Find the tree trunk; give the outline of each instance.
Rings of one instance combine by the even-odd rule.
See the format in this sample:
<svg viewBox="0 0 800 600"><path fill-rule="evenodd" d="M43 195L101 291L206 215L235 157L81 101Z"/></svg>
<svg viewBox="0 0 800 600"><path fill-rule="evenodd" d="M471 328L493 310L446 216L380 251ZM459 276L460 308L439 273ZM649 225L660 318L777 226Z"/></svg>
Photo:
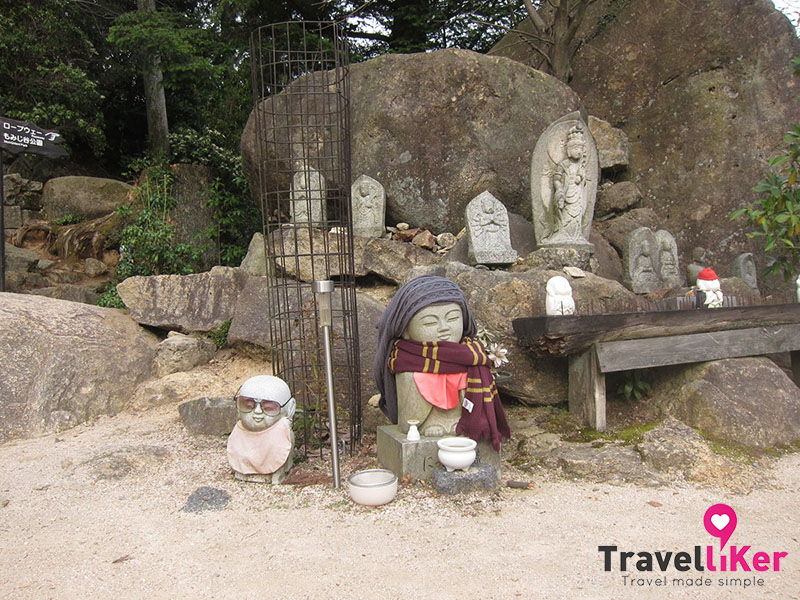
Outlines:
<svg viewBox="0 0 800 600"><path fill-rule="evenodd" d="M160 66L161 62L160 57L157 52L153 52L146 60L143 73L144 81L146 107L148 130L148 142L150 151L154 154L160 154L169 155L169 141L168 136L169 132L162 70ZM155 11L155 0L137 0L137 10L144 12Z"/></svg>

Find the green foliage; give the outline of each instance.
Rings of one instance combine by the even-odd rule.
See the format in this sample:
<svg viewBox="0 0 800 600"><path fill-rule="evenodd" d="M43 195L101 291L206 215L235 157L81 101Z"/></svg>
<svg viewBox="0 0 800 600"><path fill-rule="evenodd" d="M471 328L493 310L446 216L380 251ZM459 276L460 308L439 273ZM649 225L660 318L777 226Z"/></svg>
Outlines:
<svg viewBox="0 0 800 600"><path fill-rule="evenodd" d="M194 248L186 244L174 243L175 228L169 219L169 212L175 205L175 201L170 192L172 177L170 169L151 168L147 173L137 191L137 198L133 207L122 207L117 210L131 221L122 231L120 247L120 260L115 270L115 280L118 282L135 275L186 274L194 272L203 248Z"/></svg>
<svg viewBox="0 0 800 600"><path fill-rule="evenodd" d="M231 323L231 319L227 319L218 329L207 332L207 336L214 342L218 349L221 349L227 345L228 334Z"/></svg>
<svg viewBox="0 0 800 600"><path fill-rule="evenodd" d="M627 371L622 374L623 380L615 391L619 394L624 396L627 401L633 400L638 401L650 394L652 390L650 383L646 380L646 370L640 369Z"/></svg>
<svg viewBox="0 0 800 600"><path fill-rule="evenodd" d="M79 223L85 221L87 217L82 215L77 215L70 213L63 216L52 220L52 223L58 225L71 225Z"/></svg>
<svg viewBox="0 0 800 600"><path fill-rule="evenodd" d="M787 281L797 273L800 266L800 182L797 177L800 166L800 125L795 124L782 140L787 144L780 154L770 160L770 166L778 171L769 173L754 186L753 191L760 193L762 198L753 203L732 213L730 218L734 220L744 216L749 224L757 229L746 234L750 238L761 238L764 242L764 250L770 254L770 262L764 270L764 274L782 274ZM800 75L800 57L792 60L795 76Z"/></svg>
<svg viewBox="0 0 800 600"><path fill-rule="evenodd" d="M117 292L116 283L110 282L100 296L97 304L102 307L117 308L126 308Z"/></svg>

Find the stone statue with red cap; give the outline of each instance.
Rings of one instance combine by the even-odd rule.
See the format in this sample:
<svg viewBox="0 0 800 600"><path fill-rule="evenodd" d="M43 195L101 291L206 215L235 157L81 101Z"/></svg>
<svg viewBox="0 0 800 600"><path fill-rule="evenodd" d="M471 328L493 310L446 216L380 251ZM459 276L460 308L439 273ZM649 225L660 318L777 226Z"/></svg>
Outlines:
<svg viewBox="0 0 800 600"><path fill-rule="evenodd" d="M723 294L720 287L719 279L715 271L710 268L704 268L698 275L696 283L697 290L696 295L696 302L697 308L718 308L723 306Z"/></svg>

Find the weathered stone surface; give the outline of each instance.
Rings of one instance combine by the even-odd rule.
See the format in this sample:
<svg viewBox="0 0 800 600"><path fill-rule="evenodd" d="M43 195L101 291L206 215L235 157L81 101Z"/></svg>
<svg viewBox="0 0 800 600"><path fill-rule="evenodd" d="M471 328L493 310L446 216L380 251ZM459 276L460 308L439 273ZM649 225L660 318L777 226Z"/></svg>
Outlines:
<svg viewBox="0 0 800 600"><path fill-rule="evenodd" d="M715 438L755 447L766 447L792 443L800 438L800 390L776 364L764 357L728 359L659 369L655 373L654 400L664 412Z"/></svg>
<svg viewBox="0 0 800 600"><path fill-rule="evenodd" d="M24 222L22 209L18 206L6 206L4 213L4 229L6 232L16 230L23 226Z"/></svg>
<svg viewBox="0 0 800 600"><path fill-rule="evenodd" d="M593 257L596 262L596 266L594 272L597 276L605 279L609 279L621 282L623 279L623 268L622 261L618 253L604 237L597 232L593 230L589 240L594 245L594 252Z"/></svg>
<svg viewBox="0 0 800 600"><path fill-rule="evenodd" d="M114 211L119 207L129 203L129 195L133 188L124 182L109 179L78 176L66 176L50 179L44 186L42 200L43 208L51 220L69 215L83 216L91 219L103 216Z"/></svg>
<svg viewBox="0 0 800 600"><path fill-rule="evenodd" d="M199 365L207 363L214 355L217 349L215 344L207 338L185 335L171 330L166 339L159 344L154 360L154 370L157 377L163 377L172 373L190 370Z"/></svg>
<svg viewBox="0 0 800 600"><path fill-rule="evenodd" d="M260 232L256 232L251 239L246 256L242 261L239 268L243 271L252 276L267 276L267 266L265 242L264 235Z"/></svg>
<svg viewBox="0 0 800 600"><path fill-rule="evenodd" d="M30 293L60 300L96 305L99 299L99 295L96 290L96 286L86 286L67 283L54 286L42 287L31 290Z"/></svg>
<svg viewBox="0 0 800 600"><path fill-rule="evenodd" d="M170 212L175 225L175 243L183 243L195 248L204 248L199 260L200 270L207 270L217 263L216 247L205 234L214 224L214 210L208 203L213 177L211 168L207 166L187 164L176 164L171 167L175 173L175 180L173 184L173 192L176 202L175 208Z"/></svg>
<svg viewBox="0 0 800 600"><path fill-rule="evenodd" d="M434 487L440 494L449 495L455 495L465 493L494 491L499 483L498 473L494 465L476 462L468 470L448 472L441 467L433 472L432 481Z"/></svg>
<svg viewBox="0 0 800 600"><path fill-rule="evenodd" d="M178 411L182 422L191 435L208 435L221 436L230 434L238 418L235 402L232 397L204 397L184 402L178 405Z"/></svg>
<svg viewBox="0 0 800 600"><path fill-rule="evenodd" d="M614 127L606 121L590 115L588 119L587 124L597 145L598 158L600 169L614 171L623 169L628 166L629 152L629 143L626 134L620 129Z"/></svg>
<svg viewBox="0 0 800 600"><path fill-rule="evenodd" d="M367 173L385 185L389 223L404 221L436 232L461 230L463 211L468 201L487 188L502 199L510 211L530 217L530 202L527 195L528 164L521 158L529 154L534 141L552 121L581 107L579 99L566 85L549 76L507 59L487 56L465 50L450 49L418 54L388 54L350 67L352 119L352 173ZM259 194L255 161L255 118L252 114L242 138L243 164L255 196ZM276 189L288 189L286 181L270 183ZM313 108L304 105L306 115L314 112ZM299 113L299 100L293 112Z"/></svg>
<svg viewBox="0 0 800 600"><path fill-rule="evenodd" d="M24 273L32 270L38 264L39 256L34 252L30 250L14 246L8 243L5 244L6 268L6 272L19 272Z"/></svg>
<svg viewBox="0 0 800 600"><path fill-rule="evenodd" d="M628 181L622 181L624 182L614 183L609 186L601 187L598 196L596 211L596 216L600 217L612 213L617 213L626 211L639 206L643 198L640 191L635 183Z"/></svg>
<svg viewBox="0 0 800 600"><path fill-rule="evenodd" d="M187 332L204 332L216 329L227 320L232 318L237 299L248 278L246 274L234 268L214 267L210 272L182 276L178 275L140 276L129 278L118 284L117 291L128 309L132 318L142 324Z"/></svg>
<svg viewBox="0 0 800 600"><path fill-rule="evenodd" d="M752 253L744 253L736 256L731 264L731 273L732 277L737 277L743 280L754 290L758 291L757 271L754 258Z"/></svg>
<svg viewBox="0 0 800 600"><path fill-rule="evenodd" d="M517 252L511 247L510 228L508 213L504 205L487 190L470 201L466 209L465 219L467 224L468 256L471 264L501 265L514 263L517 258Z"/></svg>
<svg viewBox="0 0 800 600"><path fill-rule="evenodd" d="M19 206L26 210L37 210L41 209L41 200L43 185L41 182L23 178L19 173L11 173L3 176L4 202L7 205Z"/></svg>
<svg viewBox="0 0 800 600"><path fill-rule="evenodd" d="M79 424L101 414L113 414L126 407L133 388L151 374L152 361L158 341L156 337L140 327L122 311L51 299L40 296L3 293L0 297L0 350L4 363L4 374L0 381L0 440L28 437L56 431Z"/></svg>
<svg viewBox="0 0 800 600"><path fill-rule="evenodd" d="M108 272L108 266L101 261L95 258L90 257L85 260L84 267L84 271L87 276L91 278L104 274Z"/></svg>
<svg viewBox="0 0 800 600"><path fill-rule="evenodd" d="M567 363L565 359L536 358L518 346L511 323L516 317L545 316L545 287L549 278L564 272L535 270L514 273L473 268L460 263L450 262L441 265L415 269L407 274L407 280L417 276L432 274L446 277L460 286L477 321L495 335L500 345L509 349L510 363L502 368L512 373L511 379L498 384L501 393L527 404L556 404L567 400ZM585 277L570 281L578 312L588 312L591 302L620 303L634 296L619 283L600 278L588 272Z"/></svg>
<svg viewBox="0 0 800 600"><path fill-rule="evenodd" d="M646 227L655 230L658 228L659 220L654 210L650 208L637 208L629 211L621 215L609 220L600 222L596 221L594 227L618 252L623 253L626 240L630 233L636 229L642 227Z"/></svg>
<svg viewBox="0 0 800 600"><path fill-rule="evenodd" d="M364 237L382 237L385 232L386 196L384 188L378 181L363 173L353 184L351 190L351 197L354 235Z"/></svg>
<svg viewBox="0 0 800 600"><path fill-rule="evenodd" d="M419 247L424 249L431 250L435 247L436 243L435 238L430 231L426 229L426 230L418 232L411 241L412 244Z"/></svg>
<svg viewBox="0 0 800 600"><path fill-rule="evenodd" d="M591 481L609 483L617 485L634 483L642 486L655 487L667 483L667 477L643 463L640 455L633 447L611 444L596 448L590 445L574 443L563 443L546 452L538 454L537 458L547 467L561 470L565 475L587 479Z"/></svg>
<svg viewBox="0 0 800 600"><path fill-rule="evenodd" d="M652 293L668 286L660 274L660 244L654 233L648 227L640 227L631 232L626 240L623 253L624 277L624 284L635 293L640 294Z"/></svg>
<svg viewBox="0 0 800 600"><path fill-rule="evenodd" d="M593 249L587 247L551 247L539 248L524 257L520 270L538 269L543 270L560 270L566 267L574 267L593 272L596 268L596 264L593 258Z"/></svg>

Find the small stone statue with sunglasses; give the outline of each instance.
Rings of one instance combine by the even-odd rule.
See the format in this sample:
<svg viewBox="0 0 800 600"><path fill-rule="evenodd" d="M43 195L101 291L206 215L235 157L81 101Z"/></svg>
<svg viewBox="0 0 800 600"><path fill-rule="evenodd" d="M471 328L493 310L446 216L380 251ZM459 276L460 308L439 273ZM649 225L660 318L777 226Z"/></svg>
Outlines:
<svg viewBox="0 0 800 600"><path fill-rule="evenodd" d="M268 375L260 375L248 379L238 390L235 397L238 414L238 420L227 441L227 456L236 478L245 481L279 484L285 480L293 464L294 434L292 428L292 419L297 405L287 384L280 378Z"/></svg>

